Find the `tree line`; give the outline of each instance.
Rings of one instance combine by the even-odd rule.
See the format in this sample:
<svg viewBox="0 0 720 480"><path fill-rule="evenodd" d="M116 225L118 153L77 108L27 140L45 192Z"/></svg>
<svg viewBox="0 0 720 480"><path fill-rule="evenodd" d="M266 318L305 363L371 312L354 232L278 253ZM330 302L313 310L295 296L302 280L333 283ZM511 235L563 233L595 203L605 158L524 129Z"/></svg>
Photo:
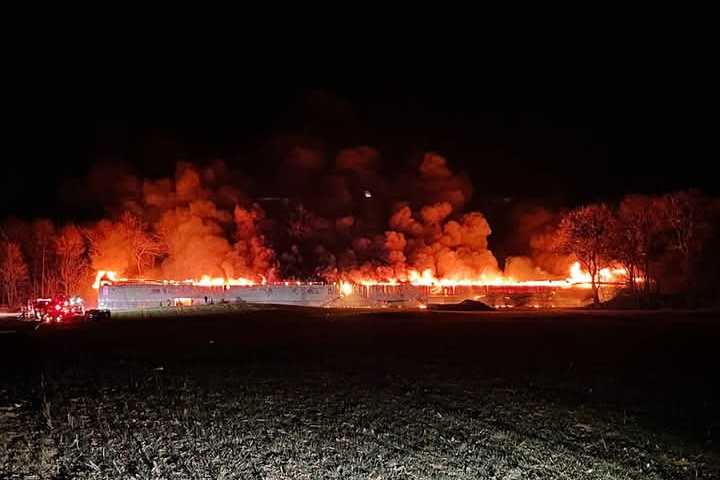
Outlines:
<svg viewBox="0 0 720 480"><path fill-rule="evenodd" d="M555 247L561 253L574 256L591 275L594 303L599 303L599 273L604 268L619 264L628 272L627 289L639 305L657 304L663 296L674 296L688 306L717 303L719 294L720 250L720 201L691 189L659 196L643 195L628 195L616 206L600 203L585 205L570 211L562 217L558 228Z"/></svg>
<svg viewBox="0 0 720 480"><path fill-rule="evenodd" d="M627 290L642 306L655 303L665 294L678 294L692 305L717 303L720 296L720 200L692 190L658 196L644 195L627 195L618 204L598 203L580 206L564 214L556 230L553 248L560 254L574 256L590 274L595 303L599 302L600 270L619 263L628 273ZM57 225L47 218L31 221L7 220L0 227L0 304L15 306L22 304L27 298L44 297L55 294L87 294L95 273L93 266L120 266L119 270L140 277L154 266L168 252L162 234L153 234L146 224L133 214L126 212L115 221L103 220L88 228L73 224Z"/></svg>
<svg viewBox="0 0 720 480"><path fill-rule="evenodd" d="M7 220L0 227L0 304L18 306L28 298L46 297L57 294L91 294L89 287L93 281L95 273L94 266L107 264L112 266L120 264L124 270L131 271L138 276L142 276L144 269L154 267L156 259L163 254L163 244L160 239L150 233L146 225L136 215L126 212L115 222L104 220L90 227L79 226L73 223L58 226L48 219L38 219L30 222L14 219Z"/></svg>

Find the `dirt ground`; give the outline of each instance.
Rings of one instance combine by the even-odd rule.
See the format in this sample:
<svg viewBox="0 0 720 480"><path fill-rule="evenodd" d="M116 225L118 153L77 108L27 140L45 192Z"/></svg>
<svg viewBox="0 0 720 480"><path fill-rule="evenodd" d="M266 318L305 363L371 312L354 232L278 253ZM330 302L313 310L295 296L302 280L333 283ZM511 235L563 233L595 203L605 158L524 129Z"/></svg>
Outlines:
<svg viewBox="0 0 720 480"><path fill-rule="evenodd" d="M498 312L476 313L327 310L269 308L154 318L126 317L99 322L35 327L31 324L0 320L0 478L182 478L315 479L319 478L626 479L720 479L720 409L718 365L719 314L711 312Z"/></svg>

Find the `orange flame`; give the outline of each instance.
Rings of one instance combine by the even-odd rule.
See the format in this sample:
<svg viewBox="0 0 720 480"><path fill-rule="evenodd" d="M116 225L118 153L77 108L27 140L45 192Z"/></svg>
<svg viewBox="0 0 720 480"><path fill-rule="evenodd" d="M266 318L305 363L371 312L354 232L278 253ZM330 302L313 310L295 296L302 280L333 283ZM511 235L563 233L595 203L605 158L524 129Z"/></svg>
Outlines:
<svg viewBox="0 0 720 480"><path fill-rule="evenodd" d="M95 281L92 286L95 289L99 289L100 286L105 283L109 283L121 281L125 281L128 279L119 277L115 271L97 270Z"/></svg>
<svg viewBox="0 0 720 480"><path fill-rule="evenodd" d="M580 262L576 262L571 265L568 278L563 279L545 280L518 281L510 277L494 274L483 274L477 277L459 278L443 278L435 276L430 269L426 269L421 272L414 270L408 270L407 279L391 278L381 280L370 278L363 278L354 282L343 280L339 282L340 292L345 296L353 294L353 283L365 286L381 285L396 286L404 283L416 286L445 287L472 286L551 286L557 288L569 288L573 287L590 288L591 278L590 274L582 268ZM245 277L234 278L212 277L204 275L199 279L190 279L180 282L164 280L169 283L182 283L210 287L267 285L267 279L261 276L259 282ZM623 268L615 266L611 268L603 268L599 273L599 282L606 283L618 283L627 280L627 271ZM119 277L115 271L98 270L93 287L97 290L102 284L126 281L129 279ZM290 282L283 282L287 285L292 283L300 285L300 281Z"/></svg>
<svg viewBox="0 0 720 480"><path fill-rule="evenodd" d="M511 277L493 274L483 274L477 277L457 278L448 278L438 277L433 274L431 269L426 269L421 272L409 269L406 282L404 282L397 278L392 278L381 280L370 278L364 278L356 282L363 286L383 285L394 286L402 283L406 283L417 286L446 287L473 286L524 286L528 287L545 286L551 286L557 288L569 288L573 287L590 288L591 278L590 274L583 270L579 262L575 262L570 268L569 275L566 279L518 281ZM627 280L627 272L623 267L603 268L599 273L599 282L606 283L619 283Z"/></svg>
<svg viewBox="0 0 720 480"><path fill-rule="evenodd" d="M353 292L353 287L351 283L344 281L340 283L340 292L345 296L351 295Z"/></svg>
<svg viewBox="0 0 720 480"><path fill-rule="evenodd" d="M165 280L165 282L172 283L189 283L193 285L204 286L216 286L220 287L228 285L233 286L249 286L258 284L253 280L241 277L236 278L211 277L208 275L204 275L199 279L190 279L180 282L169 280ZM92 288L97 289L102 285L108 283L121 282L128 281L128 279L119 277L116 271L102 270L98 270ZM261 284L267 284L265 277L261 277Z"/></svg>
<svg viewBox="0 0 720 480"><path fill-rule="evenodd" d="M601 269L598 273L598 281L602 283L613 283L622 282L626 280L628 276L627 270L621 267L613 266L615 267ZM570 275L567 280L568 282L576 284L589 284L592 282L592 278L589 272L585 271L581 268L580 262L574 262L570 269Z"/></svg>
<svg viewBox="0 0 720 480"><path fill-rule="evenodd" d="M211 277L207 275L203 275L199 280L187 280L188 283L192 283L193 285L204 286L223 286L227 285L234 286L251 286L256 284L256 282L252 280L245 278L240 277L236 278Z"/></svg>

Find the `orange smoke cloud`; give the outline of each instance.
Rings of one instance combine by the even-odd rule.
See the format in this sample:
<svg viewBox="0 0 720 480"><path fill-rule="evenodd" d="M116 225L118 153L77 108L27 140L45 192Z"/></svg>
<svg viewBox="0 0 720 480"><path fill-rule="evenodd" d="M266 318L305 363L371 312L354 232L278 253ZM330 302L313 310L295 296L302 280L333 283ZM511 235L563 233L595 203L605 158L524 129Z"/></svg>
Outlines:
<svg viewBox="0 0 720 480"><path fill-rule="evenodd" d="M127 213L117 221L103 220L90 229L92 244L92 265L97 270L111 270L122 276L139 276L176 280L197 279L207 276L214 278L249 278L272 277L274 270L274 255L257 228L257 222L264 217L259 207L245 207L237 204L243 197L235 186L222 183L226 177L233 177L222 162L216 162L202 170L192 164L180 162L174 178L143 181L142 190L126 200L126 204L136 205L144 217L136 227L129 228L123 220L129 218Z"/></svg>
<svg viewBox="0 0 720 480"><path fill-rule="evenodd" d="M531 256L508 259L504 275L488 243L492 231L483 213L463 211L474 190L466 176L452 172L445 158L435 153L425 154L414 167L388 179L383 173L379 152L364 146L340 151L332 164L325 164L325 152L307 143L287 146L281 164L287 167L277 185L282 186L278 214L267 219L264 210L250 202L239 186L243 178L220 161L203 167L184 162L178 163L174 177L141 181L125 174L121 191L125 198L116 202L139 215L146 237L142 242L117 219L100 221L92 230L92 264L96 270L112 270L119 276L185 280L242 278L257 283L275 278L397 282L418 278L427 283L441 280L462 281L469 279L544 279L567 274L570 259L552 254L554 214L542 210L522 217L522 237L527 238ZM154 250L138 255L138 243L149 243Z"/></svg>

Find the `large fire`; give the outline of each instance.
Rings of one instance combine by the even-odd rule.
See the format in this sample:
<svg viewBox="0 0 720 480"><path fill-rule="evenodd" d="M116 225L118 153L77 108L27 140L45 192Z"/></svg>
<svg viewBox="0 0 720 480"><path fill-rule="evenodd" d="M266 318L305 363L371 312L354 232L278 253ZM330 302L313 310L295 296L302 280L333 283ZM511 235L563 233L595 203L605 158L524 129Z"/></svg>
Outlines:
<svg viewBox="0 0 720 480"><path fill-rule="evenodd" d="M575 262L570 267L568 277L551 280L540 280L518 281L510 277L499 275L484 275L474 278L437 278L429 268L421 272L414 270L408 270L407 280L392 278L381 280L368 278L353 282L364 286L409 284L415 286L460 287L458 286L549 286L563 288L591 288L591 274L581 268L580 262ZM246 278L234 278L212 277L204 275L198 279L189 279L179 282L172 280L163 280L170 283L181 283L202 286L246 286L263 285L267 283L266 279L261 276L259 281ZM602 268L598 275L598 283L621 283L627 281L627 272L623 267ZM99 270L92 288L98 289L102 284L128 281L127 277L122 279L115 271ZM352 291L352 282L343 279L339 284L343 293L348 294ZM289 282L279 282L285 284Z"/></svg>
<svg viewBox="0 0 720 480"><path fill-rule="evenodd" d="M570 266L566 254L555 259L552 235L545 231L554 221L552 215L524 222L535 227L523 233L529 243L529 257L511 257L502 269L489 247L490 225L482 212L464 210L473 188L466 177L452 171L444 157L432 152L423 155L416 167L404 172L393 184L408 186L392 190L375 168L378 155L373 149L361 148L339 152L335 165L312 191L294 191L295 187L308 182L287 183L288 197L310 199L299 203L284 201L282 220L267 221L265 210L258 204L243 203L243 193L226 180L232 178L223 162L204 167L180 163L174 178L142 181L143 189L134 189L122 203L139 206L142 213L125 212L116 219L100 221L91 232L91 262L97 273L93 287L109 283L146 280L168 284L213 287L306 284L297 278L318 280L335 285L346 295L356 286L408 286L446 288L484 286L510 287L591 288L591 275L576 262ZM299 176L306 167L320 167L316 157L304 151L290 159L286 169ZM623 268L609 267L598 272L596 284L620 284L628 279ZM357 204L352 185L362 182L362 209ZM140 184L140 179L129 179L129 184ZM319 190L323 198L314 198Z"/></svg>
<svg viewBox="0 0 720 480"><path fill-rule="evenodd" d="M236 278L210 277L209 275L204 275L198 279L188 279L183 281L167 280L160 280L169 283L180 283L201 286L213 286L218 287L227 286L249 286L266 284L266 279L261 276L259 281L240 277ZM95 280L93 284L93 289L98 289L102 285L129 281L129 279L120 277L115 271L103 270L99 270L96 274Z"/></svg>
<svg viewBox="0 0 720 480"><path fill-rule="evenodd" d="M239 277L241 278L232 278L226 279L222 277L211 277L208 275L204 275L198 280L191 280L193 279L186 280L186 283L192 283L193 285L206 286L223 286L227 285L234 286L251 286L259 284L266 284L264 277L260 283L250 279Z"/></svg>
<svg viewBox="0 0 720 480"><path fill-rule="evenodd" d="M129 280L126 278L120 278L115 271L103 270L98 270L96 274L95 280L92 286L94 289L98 289L102 284L107 283L119 282Z"/></svg>
<svg viewBox="0 0 720 480"><path fill-rule="evenodd" d="M519 281L507 276L499 275L482 275L478 277L458 278L437 278L429 268L421 272L409 269L407 283L417 286L432 286L447 287L470 286L549 286L567 288L573 287L590 288L592 279L590 273L582 269L580 262L574 262L571 266L567 277L553 280L529 280ZM627 271L622 267L603 268L598 275L600 283L621 283L627 280ZM404 283L395 277L384 281L380 281L372 279L364 279L358 282L363 285L396 285Z"/></svg>
<svg viewBox="0 0 720 480"><path fill-rule="evenodd" d="M625 268L619 267L615 267L611 268L603 268L598 272L599 282L602 283L616 283L626 281L628 274ZM574 262L570 269L570 275L567 280L569 282L575 284L591 284L592 278L589 272L583 270L579 262Z"/></svg>

